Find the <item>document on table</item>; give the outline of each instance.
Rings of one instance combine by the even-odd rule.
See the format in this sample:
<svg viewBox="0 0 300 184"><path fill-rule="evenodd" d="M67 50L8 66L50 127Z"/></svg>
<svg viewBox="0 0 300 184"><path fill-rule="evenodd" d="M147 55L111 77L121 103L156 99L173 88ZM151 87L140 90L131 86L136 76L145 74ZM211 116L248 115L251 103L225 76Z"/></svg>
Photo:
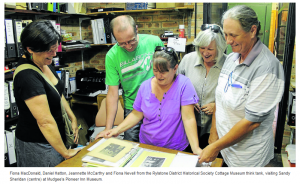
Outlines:
<svg viewBox="0 0 300 184"><path fill-rule="evenodd" d="M206 163L198 164L198 155L192 155L181 153L177 153L177 154L173 160L170 166L171 167L210 167L211 163Z"/></svg>

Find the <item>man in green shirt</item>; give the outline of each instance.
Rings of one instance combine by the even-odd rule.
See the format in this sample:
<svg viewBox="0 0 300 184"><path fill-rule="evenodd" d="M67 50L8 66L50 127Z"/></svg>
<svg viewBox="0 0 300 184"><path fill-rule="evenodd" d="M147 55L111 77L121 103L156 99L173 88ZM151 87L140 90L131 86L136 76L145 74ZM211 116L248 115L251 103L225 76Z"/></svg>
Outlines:
<svg viewBox="0 0 300 184"><path fill-rule="evenodd" d="M105 82L108 86L106 109L106 128L97 135L96 139L105 135L107 131L111 129L113 125L117 110L119 94L118 92L120 82L123 89L124 111L124 119L133 109L133 104L139 88L142 82L152 77L153 75L151 63L153 54L155 50L156 46L164 46L159 37L153 35L137 34L138 30L134 19L128 15L123 15L117 17L112 20L110 25L114 36L118 43L113 46L108 52L105 59L106 76L106 80ZM139 131L142 121L135 126L124 132L124 139L132 141L139 142Z"/></svg>

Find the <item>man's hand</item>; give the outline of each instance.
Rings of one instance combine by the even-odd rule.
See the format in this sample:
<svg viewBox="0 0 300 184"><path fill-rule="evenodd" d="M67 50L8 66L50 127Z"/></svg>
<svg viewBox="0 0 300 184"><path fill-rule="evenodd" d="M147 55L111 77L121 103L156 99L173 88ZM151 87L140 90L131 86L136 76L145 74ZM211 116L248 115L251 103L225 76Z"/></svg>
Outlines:
<svg viewBox="0 0 300 184"><path fill-rule="evenodd" d="M199 158L199 163L201 164L202 162L206 162L206 163L214 161L217 157L219 153L219 151L215 148L213 144L211 144L209 145L203 149L201 154Z"/></svg>

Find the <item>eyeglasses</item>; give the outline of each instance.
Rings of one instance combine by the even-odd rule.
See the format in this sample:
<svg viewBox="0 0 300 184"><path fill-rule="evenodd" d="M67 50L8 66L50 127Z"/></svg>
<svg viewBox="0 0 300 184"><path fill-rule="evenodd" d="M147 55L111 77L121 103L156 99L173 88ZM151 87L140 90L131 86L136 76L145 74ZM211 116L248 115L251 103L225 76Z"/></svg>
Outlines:
<svg viewBox="0 0 300 184"><path fill-rule="evenodd" d="M174 55L173 56L177 63L178 61L178 57L176 53L175 49L174 49L171 47L166 47L158 46L155 48L155 52L158 51L163 51L163 50L170 55Z"/></svg>
<svg viewBox="0 0 300 184"><path fill-rule="evenodd" d="M210 28L213 32L218 33L220 32L223 38L225 39L225 38L222 32L220 27L218 25L210 24L204 24L202 25L201 26L201 30L204 31Z"/></svg>
<svg viewBox="0 0 300 184"><path fill-rule="evenodd" d="M125 46L130 44L131 45L135 44L137 42L136 38L133 38L133 39L127 42L118 43L120 42L116 43L121 47L125 47Z"/></svg>
<svg viewBox="0 0 300 184"><path fill-rule="evenodd" d="M233 71L232 71L229 76L228 79L228 80L225 86L224 91L226 93L228 89L229 86L237 88L242 88L242 86L238 84L233 84L232 81L232 77Z"/></svg>

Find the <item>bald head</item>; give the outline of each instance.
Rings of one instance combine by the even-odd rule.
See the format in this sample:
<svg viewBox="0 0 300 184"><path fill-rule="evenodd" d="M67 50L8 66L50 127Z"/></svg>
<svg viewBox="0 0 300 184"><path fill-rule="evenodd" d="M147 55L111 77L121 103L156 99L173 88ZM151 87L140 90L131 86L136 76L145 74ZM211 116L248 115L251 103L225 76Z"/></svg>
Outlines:
<svg viewBox="0 0 300 184"><path fill-rule="evenodd" d="M127 15L122 15L113 19L110 24L110 27L112 31L112 32L114 36L116 32L122 32L130 28L132 28L136 36L137 33L136 24L134 20L131 16Z"/></svg>

